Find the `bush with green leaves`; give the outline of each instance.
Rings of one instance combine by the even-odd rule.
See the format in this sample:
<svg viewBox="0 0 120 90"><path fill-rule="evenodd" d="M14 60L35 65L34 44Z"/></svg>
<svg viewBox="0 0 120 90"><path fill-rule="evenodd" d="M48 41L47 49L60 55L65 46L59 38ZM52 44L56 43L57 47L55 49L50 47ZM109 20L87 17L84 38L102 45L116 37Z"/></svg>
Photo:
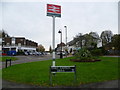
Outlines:
<svg viewBox="0 0 120 90"><path fill-rule="evenodd" d="M101 56L102 54L102 50L100 49L94 49L90 51L93 56Z"/></svg>
<svg viewBox="0 0 120 90"><path fill-rule="evenodd" d="M90 51L84 48L83 48L79 50L78 50L75 55L76 59L81 60L93 60L93 59L92 55Z"/></svg>
<svg viewBox="0 0 120 90"><path fill-rule="evenodd" d="M24 52L21 50L20 49L17 53L17 55L24 55Z"/></svg>

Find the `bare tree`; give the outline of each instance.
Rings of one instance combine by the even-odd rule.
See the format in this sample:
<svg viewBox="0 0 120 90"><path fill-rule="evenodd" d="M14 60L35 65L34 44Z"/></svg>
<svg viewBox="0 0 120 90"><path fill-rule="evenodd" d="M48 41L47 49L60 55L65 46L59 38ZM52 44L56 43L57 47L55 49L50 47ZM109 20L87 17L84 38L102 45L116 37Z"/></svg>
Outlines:
<svg viewBox="0 0 120 90"><path fill-rule="evenodd" d="M0 37L4 38L5 37L10 37L7 32L3 29L1 30L0 31Z"/></svg>
<svg viewBox="0 0 120 90"><path fill-rule="evenodd" d="M102 46L104 46L109 43L111 42L113 34L112 31L108 30L106 30L102 32L100 38L101 36L102 42Z"/></svg>

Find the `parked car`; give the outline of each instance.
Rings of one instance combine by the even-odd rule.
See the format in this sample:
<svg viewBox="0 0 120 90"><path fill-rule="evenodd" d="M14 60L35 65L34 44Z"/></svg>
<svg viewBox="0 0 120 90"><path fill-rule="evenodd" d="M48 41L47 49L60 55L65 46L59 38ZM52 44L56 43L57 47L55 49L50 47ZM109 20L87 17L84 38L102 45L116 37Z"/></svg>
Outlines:
<svg viewBox="0 0 120 90"><path fill-rule="evenodd" d="M60 55L60 52L55 53L58 55Z"/></svg>
<svg viewBox="0 0 120 90"><path fill-rule="evenodd" d="M32 54L38 56L39 54L39 52L32 52Z"/></svg>
<svg viewBox="0 0 120 90"><path fill-rule="evenodd" d="M7 54L6 53L2 53L2 56L6 56Z"/></svg>
<svg viewBox="0 0 120 90"><path fill-rule="evenodd" d="M35 52L35 55L39 55L39 52Z"/></svg>
<svg viewBox="0 0 120 90"><path fill-rule="evenodd" d="M28 52L24 52L25 55L29 55L29 53Z"/></svg>
<svg viewBox="0 0 120 90"><path fill-rule="evenodd" d="M48 52L45 54L49 55L52 54Z"/></svg>
<svg viewBox="0 0 120 90"><path fill-rule="evenodd" d="M64 52L62 52L62 55L65 56L67 54Z"/></svg>
<svg viewBox="0 0 120 90"><path fill-rule="evenodd" d="M43 53L39 52L38 51L39 55L43 55L41 54Z"/></svg>
<svg viewBox="0 0 120 90"><path fill-rule="evenodd" d="M44 55L47 55L46 51L45 53L44 51Z"/></svg>
<svg viewBox="0 0 120 90"><path fill-rule="evenodd" d="M33 53L31 52L28 53L31 55L33 55Z"/></svg>
<svg viewBox="0 0 120 90"><path fill-rule="evenodd" d="M7 55L11 55L10 56L12 55L13 56L17 54L17 52L15 51L9 51L8 50Z"/></svg>

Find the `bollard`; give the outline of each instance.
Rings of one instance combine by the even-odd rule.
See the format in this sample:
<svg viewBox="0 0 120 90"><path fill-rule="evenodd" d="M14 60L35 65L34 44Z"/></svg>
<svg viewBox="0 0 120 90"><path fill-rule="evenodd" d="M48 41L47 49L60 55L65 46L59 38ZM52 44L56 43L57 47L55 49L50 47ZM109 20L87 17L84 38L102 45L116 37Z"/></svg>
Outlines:
<svg viewBox="0 0 120 90"><path fill-rule="evenodd" d="M9 67L10 65L11 67L11 59L6 59L6 69L8 65L7 64L8 60L10 63Z"/></svg>

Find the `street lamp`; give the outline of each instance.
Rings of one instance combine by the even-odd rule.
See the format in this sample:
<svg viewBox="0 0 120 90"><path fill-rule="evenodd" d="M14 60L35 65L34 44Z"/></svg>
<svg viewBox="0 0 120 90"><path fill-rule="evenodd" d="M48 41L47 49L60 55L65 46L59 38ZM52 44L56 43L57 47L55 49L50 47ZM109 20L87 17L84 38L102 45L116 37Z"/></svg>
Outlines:
<svg viewBox="0 0 120 90"><path fill-rule="evenodd" d="M67 26L63 26L65 27L66 35L66 58L67 56Z"/></svg>
<svg viewBox="0 0 120 90"><path fill-rule="evenodd" d="M61 45L60 43L61 47L60 58L63 58L62 51L62 31L60 30L57 32L61 34Z"/></svg>

